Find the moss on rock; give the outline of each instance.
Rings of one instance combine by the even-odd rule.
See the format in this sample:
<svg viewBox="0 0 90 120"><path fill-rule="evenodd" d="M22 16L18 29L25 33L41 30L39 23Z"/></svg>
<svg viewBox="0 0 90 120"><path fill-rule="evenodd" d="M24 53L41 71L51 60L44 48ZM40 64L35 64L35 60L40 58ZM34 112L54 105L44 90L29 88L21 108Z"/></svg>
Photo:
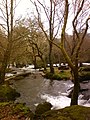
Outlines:
<svg viewBox="0 0 90 120"><path fill-rule="evenodd" d="M16 90L9 86L5 85L0 85L0 102L13 101L18 97L21 95L17 92L16 91Z"/></svg>
<svg viewBox="0 0 90 120"><path fill-rule="evenodd" d="M52 110L47 112L42 115L40 120L90 120L90 107L78 106L79 105L75 106L67 107L66 108L58 110Z"/></svg>
<svg viewBox="0 0 90 120"><path fill-rule="evenodd" d="M37 116L39 116L48 111L51 110L52 105L50 104L52 103L46 102L40 104L36 107L35 114Z"/></svg>

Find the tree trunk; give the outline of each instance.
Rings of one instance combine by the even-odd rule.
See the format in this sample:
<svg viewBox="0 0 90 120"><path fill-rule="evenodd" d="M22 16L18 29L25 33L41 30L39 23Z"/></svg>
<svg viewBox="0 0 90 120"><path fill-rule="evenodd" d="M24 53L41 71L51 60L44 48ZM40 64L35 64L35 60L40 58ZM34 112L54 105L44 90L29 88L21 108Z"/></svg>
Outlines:
<svg viewBox="0 0 90 120"><path fill-rule="evenodd" d="M0 72L0 84L3 84L5 79L5 75L6 67L6 63L2 63L2 66Z"/></svg>
<svg viewBox="0 0 90 120"><path fill-rule="evenodd" d="M74 84L73 93L71 99L71 105L78 105L78 97L80 86L78 76L78 69L77 68L73 71L74 77Z"/></svg>
<svg viewBox="0 0 90 120"><path fill-rule="evenodd" d="M52 43L50 41L49 46L50 46L49 51L49 57L50 69L50 73L54 73L53 63L52 58Z"/></svg>
<svg viewBox="0 0 90 120"><path fill-rule="evenodd" d="M34 56L33 59L34 69L38 69L37 68L36 56Z"/></svg>
<svg viewBox="0 0 90 120"><path fill-rule="evenodd" d="M47 71L46 67L46 63L44 61L43 63L44 67L44 71Z"/></svg>
<svg viewBox="0 0 90 120"><path fill-rule="evenodd" d="M43 57L41 55L40 57L43 63L44 70L46 71L46 63Z"/></svg>
<svg viewBox="0 0 90 120"><path fill-rule="evenodd" d="M10 54L8 53L10 53L9 50L8 48L4 54L4 57L2 63L0 73L0 84L3 84L5 79L5 74L7 66L8 63L7 63L9 59Z"/></svg>
<svg viewBox="0 0 90 120"><path fill-rule="evenodd" d="M5 79L5 74L8 63L10 58L10 54L12 45L13 33L13 0L9 1L11 2L10 6L11 8L10 9L10 16L9 14L9 12L8 1L6 0L6 16L7 30L7 38L8 42L6 50L4 54L4 56L1 67L0 74L0 84L3 84ZM9 16L11 17L9 20ZM10 25L9 23L10 21Z"/></svg>

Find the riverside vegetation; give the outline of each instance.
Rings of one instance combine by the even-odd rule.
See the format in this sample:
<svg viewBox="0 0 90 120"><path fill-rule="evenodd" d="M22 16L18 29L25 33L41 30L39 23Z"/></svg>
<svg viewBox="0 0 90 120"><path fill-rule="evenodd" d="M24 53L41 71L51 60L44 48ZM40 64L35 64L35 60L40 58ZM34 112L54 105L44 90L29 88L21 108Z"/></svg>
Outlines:
<svg viewBox="0 0 90 120"><path fill-rule="evenodd" d="M59 70L58 70L56 66L55 71L55 73L53 74L49 72L49 70L45 73L44 77L48 79L57 80L70 80L71 79L72 80L71 70L70 69L66 70L61 70L63 69ZM88 67L80 67L79 70L79 78L80 82L87 80L90 80L90 66L86 66Z"/></svg>
<svg viewBox="0 0 90 120"><path fill-rule="evenodd" d="M68 107L62 109L56 110L50 110L51 106L51 105L48 104L48 107L46 103L45 102L45 106L43 102L43 107L39 105L36 110L37 110L35 114L30 111L30 109L23 104L19 103L15 104L16 103L12 103L8 102L10 103L0 103L0 119L3 120L20 120L18 119L23 120L90 120L90 107L78 106L80 105Z"/></svg>
<svg viewBox="0 0 90 120"><path fill-rule="evenodd" d="M3 84L5 85L0 85L0 119L3 120L20 120L18 119L23 120L90 120L90 107L86 107L77 105L78 106L72 106L57 110L51 110L52 105L51 104L46 102L44 103L39 104L36 108L35 113L34 113L31 111L30 110L25 104L26 103L14 103L15 99L20 96L20 94L16 92L16 90L11 87L9 86L11 85ZM49 72L47 73L46 73L45 77L46 77L57 80L57 79L60 80L64 79L66 80L70 78L71 77L70 72L70 70L63 70L61 71L57 71L55 75L50 74ZM89 73L90 71L85 68L86 69L82 68L81 67L80 78L82 75L86 75L87 74L83 74L83 73L87 71L88 75L90 75ZM57 77L58 76L60 77Z"/></svg>

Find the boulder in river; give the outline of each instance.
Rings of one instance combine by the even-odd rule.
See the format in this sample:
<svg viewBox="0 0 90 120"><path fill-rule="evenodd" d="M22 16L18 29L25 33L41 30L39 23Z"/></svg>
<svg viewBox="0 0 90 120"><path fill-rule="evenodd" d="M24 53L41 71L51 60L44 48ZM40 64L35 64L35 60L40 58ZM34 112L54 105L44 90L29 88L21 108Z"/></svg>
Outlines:
<svg viewBox="0 0 90 120"><path fill-rule="evenodd" d="M75 105L76 106L72 106L57 110L53 110L46 112L43 114L42 115L40 119L38 120L90 120L90 107L87 107Z"/></svg>
<svg viewBox="0 0 90 120"><path fill-rule="evenodd" d="M36 107L35 114L35 118L38 118L39 117L44 113L50 110L51 110L52 105L50 104L52 103L46 102L40 104Z"/></svg>

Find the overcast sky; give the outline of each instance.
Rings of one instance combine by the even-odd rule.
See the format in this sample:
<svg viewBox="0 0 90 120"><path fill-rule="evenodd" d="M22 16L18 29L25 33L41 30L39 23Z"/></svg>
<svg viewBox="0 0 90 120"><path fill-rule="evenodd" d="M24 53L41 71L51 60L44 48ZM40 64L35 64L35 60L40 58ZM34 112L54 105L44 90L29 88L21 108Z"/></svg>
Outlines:
<svg viewBox="0 0 90 120"><path fill-rule="evenodd" d="M35 12L36 11L35 8L30 1L31 0L16 0L16 4L17 6L15 10L15 19L17 19L22 16L22 18L25 17L27 17L27 13L28 13L30 17L30 14L33 10ZM44 19L44 15L42 18ZM47 0L46 2L48 2Z"/></svg>
<svg viewBox="0 0 90 120"><path fill-rule="evenodd" d="M31 0L16 0L17 2L16 1L17 7L16 8L15 17L21 16L25 17L23 16L26 16L27 12L33 11L33 7L30 1Z"/></svg>
<svg viewBox="0 0 90 120"><path fill-rule="evenodd" d="M16 8L15 17L17 19L22 16L23 17L27 17L27 13L28 13L30 17L30 14L33 10L35 12L36 11L35 8L30 1L31 0L15 0L18 2L15 4L18 4ZM72 26L71 28L72 24L71 19L68 25L68 31L66 31L70 34L72 34ZM44 19L44 15L42 18ZM48 2L48 1L49 0L45 1ZM70 18L70 17L69 16L69 18Z"/></svg>
<svg viewBox="0 0 90 120"><path fill-rule="evenodd" d="M15 15L15 19L17 19L22 16L22 17L26 17L28 12L29 16L30 16L30 13L34 11L35 13L35 8L34 7L30 1L31 0L16 0L16 4L17 6L15 10L16 10ZM73 33L72 32L72 28L71 30L72 26L71 28L72 24L72 17L70 21L70 16L69 18L68 25L67 25L69 30L68 31L69 34ZM49 0L47 0L47 1L48 1ZM44 16L43 17L44 19Z"/></svg>

